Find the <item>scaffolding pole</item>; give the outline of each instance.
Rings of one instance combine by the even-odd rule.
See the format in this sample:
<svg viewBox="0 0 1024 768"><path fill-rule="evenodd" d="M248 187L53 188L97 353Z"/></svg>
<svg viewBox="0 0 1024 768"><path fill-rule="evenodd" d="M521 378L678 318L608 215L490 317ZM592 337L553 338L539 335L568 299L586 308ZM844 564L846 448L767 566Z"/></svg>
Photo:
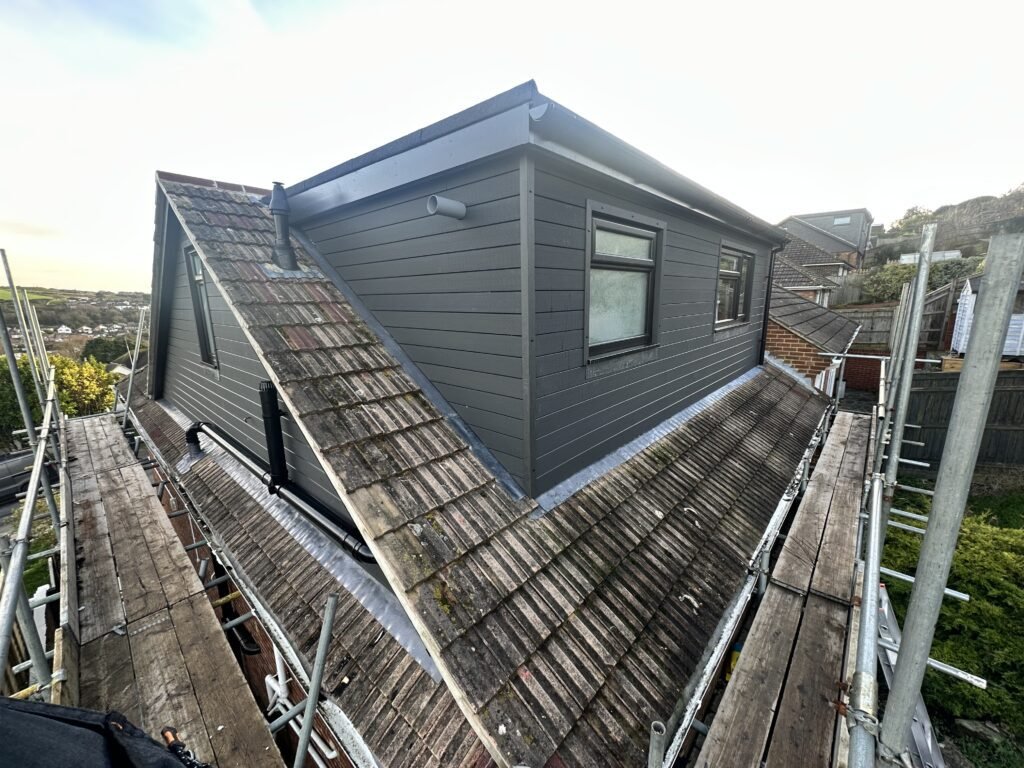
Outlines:
<svg viewBox="0 0 1024 768"><path fill-rule="evenodd" d="M28 597L22 584L20 591L12 584L11 588L19 592L15 597L16 601L16 616L23 637L28 650L31 668L35 677L35 682L43 684L51 680L51 674L46 652L35 623ZM10 570L10 541L8 536L0 534L0 563L5 579Z"/></svg>
<svg viewBox="0 0 1024 768"><path fill-rule="evenodd" d="M848 721L850 734L849 765L853 768L872 768L875 764L875 734L877 730L877 654L881 540L881 504L884 480L880 473L872 474L868 506L868 529L863 580L860 623L858 633L856 664L849 695Z"/></svg>
<svg viewBox="0 0 1024 768"><path fill-rule="evenodd" d="M895 389L895 404L892 421L892 429L888 444L888 456L885 471L885 484L882 508L881 544L884 545L887 523L895 489L903 437L906 426L915 362L923 319L923 305L926 294L930 262L938 224L931 223L924 226L908 321L906 325L899 371L894 373L899 382Z"/></svg>
<svg viewBox="0 0 1024 768"><path fill-rule="evenodd" d="M904 751L918 694L921 687L948 576L995 385L1000 360L1016 293L1024 270L1024 234L996 236L992 238L960 380L956 395L935 489L928 528L923 541L903 634L900 652L881 730L881 741L884 749L898 755Z"/></svg>
<svg viewBox="0 0 1024 768"><path fill-rule="evenodd" d="M123 427L127 425L128 416L130 409L130 405L135 374L138 363L143 332L148 307L142 307L140 310L136 341L132 358L125 399L125 408L121 423Z"/></svg>
<svg viewBox="0 0 1024 768"><path fill-rule="evenodd" d="M320 697L320 690L327 654L329 648L338 601L337 593L331 593L327 598L323 622L315 659L310 679L307 698L293 768L303 768L312 734L317 705Z"/></svg>
<svg viewBox="0 0 1024 768"><path fill-rule="evenodd" d="M41 435L37 436L31 410L20 375L8 328L2 312L0 312L0 342L3 348L12 382L21 412L27 439L31 448L36 451L39 442L48 443L49 421L52 417L52 409L46 408L44 415ZM59 513L49 480L48 474L44 471L41 480L42 486L48 509L55 532L59 530ZM30 507L34 502L37 486L34 482L30 487L26 502ZM52 393L48 391L46 398L50 397ZM50 385L52 389L52 375Z"/></svg>
<svg viewBox="0 0 1024 768"><path fill-rule="evenodd" d="M36 449L29 484L29 493L24 502L10 558L10 566L6 570L2 591L0 595L0 669L6 668L14 620L19 596L24 594L23 579L31 537L35 490L45 478L43 463L45 456L45 445L48 440L50 426L53 422L54 400L54 371L51 367L48 377L48 385L42 431ZM2 334L8 348L10 341L4 325Z"/></svg>

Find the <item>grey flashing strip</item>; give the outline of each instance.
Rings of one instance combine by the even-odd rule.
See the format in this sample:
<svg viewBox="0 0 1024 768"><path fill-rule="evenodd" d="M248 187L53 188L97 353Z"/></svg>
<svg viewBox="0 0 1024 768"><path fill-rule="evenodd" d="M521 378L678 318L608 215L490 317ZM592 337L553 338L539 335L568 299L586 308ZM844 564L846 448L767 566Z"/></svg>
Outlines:
<svg viewBox="0 0 1024 768"><path fill-rule="evenodd" d="M332 265L324 258L315 245L298 227L292 226L291 233L302 245L323 272L342 293L355 311L426 396L467 444L477 457L516 500L526 498L526 493L508 471L497 459L429 379L367 307Z"/></svg>
<svg viewBox="0 0 1024 768"><path fill-rule="evenodd" d="M725 395L753 379L764 369L760 365L748 371L642 434L619 449L579 471L535 499L541 508L533 514L542 514L554 508L581 489L680 427L700 412L722 399Z"/></svg>

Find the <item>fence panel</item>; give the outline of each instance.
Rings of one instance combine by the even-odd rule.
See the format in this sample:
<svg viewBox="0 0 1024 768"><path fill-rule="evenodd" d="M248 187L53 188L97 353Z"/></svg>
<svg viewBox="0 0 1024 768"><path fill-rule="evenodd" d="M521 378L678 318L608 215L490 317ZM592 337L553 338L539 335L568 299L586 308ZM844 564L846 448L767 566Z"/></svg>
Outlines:
<svg viewBox="0 0 1024 768"><path fill-rule="evenodd" d="M900 453L907 458L931 462L933 470L938 468L960 376L959 372L920 372L914 373L907 422L921 425L921 430L912 430L911 438L925 443L924 447L905 445ZM1024 465L1024 371L1001 371L998 376L978 459L978 463Z"/></svg>

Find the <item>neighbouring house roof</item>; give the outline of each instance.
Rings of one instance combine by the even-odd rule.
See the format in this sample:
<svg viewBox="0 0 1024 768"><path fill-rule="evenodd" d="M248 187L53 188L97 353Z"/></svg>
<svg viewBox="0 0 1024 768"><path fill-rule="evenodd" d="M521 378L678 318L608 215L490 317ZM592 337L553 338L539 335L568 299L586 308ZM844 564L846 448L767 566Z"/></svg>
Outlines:
<svg viewBox="0 0 1024 768"><path fill-rule="evenodd" d="M806 267L825 264L834 265L846 262L840 262L835 255L789 232L789 241L779 253L782 257L800 266Z"/></svg>
<svg viewBox="0 0 1024 768"><path fill-rule="evenodd" d="M854 251L858 251L858 245L826 229L819 227L799 216L790 216L778 225L783 229L789 231L786 224L791 221L795 222L833 240L837 244L838 248L836 252L842 252L847 249ZM789 233L791 237L796 237L790 233Z"/></svg>
<svg viewBox="0 0 1024 768"><path fill-rule="evenodd" d="M769 313L770 320L804 339L825 352L840 354L846 350L860 328L858 324L841 314L806 299L775 284L772 289Z"/></svg>
<svg viewBox="0 0 1024 768"><path fill-rule="evenodd" d="M772 276L773 282L786 287L797 288L809 288L830 290L836 287L837 283L829 278L812 272L808 269L798 265L786 258L781 254L776 254Z"/></svg>
<svg viewBox="0 0 1024 768"><path fill-rule="evenodd" d="M455 702L491 755L501 764L558 765L641 764L646 757L651 720L669 720L696 674L718 623L745 578L750 559L817 426L828 402L776 368L768 368L725 394L677 428L546 513L531 499L514 500L419 388L296 238L292 238L301 272L283 273L270 263L275 227L264 204L239 188L195 180L188 184L158 173L158 185L349 512L441 672ZM367 688L339 696L341 706L363 711ZM391 748L386 764L410 765ZM460 719L449 712L450 729L462 728Z"/></svg>

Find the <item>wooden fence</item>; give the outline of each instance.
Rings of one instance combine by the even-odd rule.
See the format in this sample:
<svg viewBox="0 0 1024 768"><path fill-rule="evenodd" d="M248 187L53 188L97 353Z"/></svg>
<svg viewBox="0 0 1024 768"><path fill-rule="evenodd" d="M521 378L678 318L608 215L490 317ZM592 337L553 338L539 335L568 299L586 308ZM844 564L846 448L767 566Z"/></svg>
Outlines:
<svg viewBox="0 0 1024 768"><path fill-rule="evenodd" d="M876 305L861 307L856 306L834 309L839 313L862 326L855 340L856 346L869 345L883 345L888 347L895 309L897 305L894 303L889 305Z"/></svg>
<svg viewBox="0 0 1024 768"><path fill-rule="evenodd" d="M919 372L914 374L907 423L921 425L921 430L907 429L908 438L925 442L925 447L905 445L901 453L905 458L930 462L933 470L938 468L960 376L957 372ZM998 376L978 459L980 464L999 464L1024 465L1024 371L1001 371Z"/></svg>

